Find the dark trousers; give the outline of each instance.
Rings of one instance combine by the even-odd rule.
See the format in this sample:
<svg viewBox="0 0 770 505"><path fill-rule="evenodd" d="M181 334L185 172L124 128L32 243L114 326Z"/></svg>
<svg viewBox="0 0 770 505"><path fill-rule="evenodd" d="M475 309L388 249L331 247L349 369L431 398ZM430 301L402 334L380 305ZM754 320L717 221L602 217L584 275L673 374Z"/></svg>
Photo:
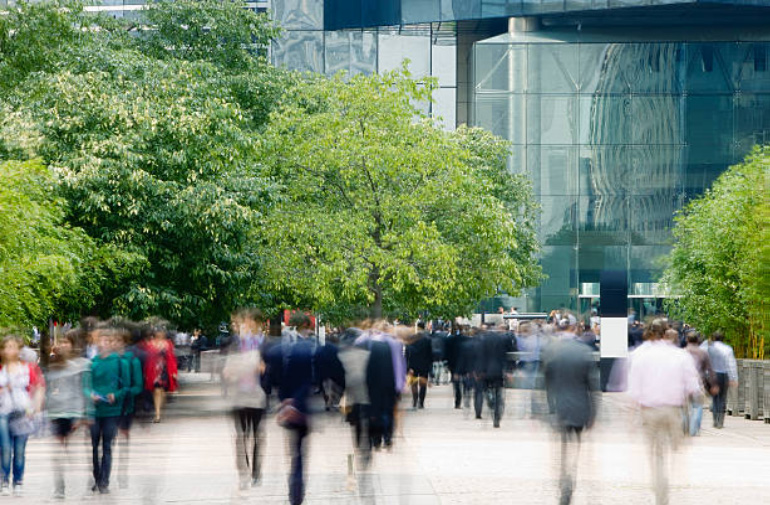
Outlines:
<svg viewBox="0 0 770 505"><path fill-rule="evenodd" d="M462 383L463 379L458 376L453 376L452 382L453 386L454 398L454 408L460 408L461 406L463 393L462 392Z"/></svg>
<svg viewBox="0 0 770 505"><path fill-rule="evenodd" d="M291 505L300 505L304 500L305 487L304 484L304 470L303 466L304 452L304 441L308 434L308 427L289 428L290 433L291 461L291 467L289 479L289 497Z"/></svg>
<svg viewBox="0 0 770 505"><path fill-rule="evenodd" d="M386 447L390 447L392 444L392 437L394 428L393 411L388 412L382 412L378 414L374 414L370 416L369 433L372 447L379 449L383 443Z"/></svg>
<svg viewBox="0 0 770 505"><path fill-rule="evenodd" d="M576 482L578 457L580 448L580 440L583 427L563 426L559 428L561 437L560 466L560 505L567 505L571 503L571 498L573 494Z"/></svg>
<svg viewBox="0 0 770 505"><path fill-rule="evenodd" d="M109 482L112 463L112 448L117 432L119 417L115 416L113 417L96 417L91 426L93 474L96 486L101 489L105 489L109 487ZM100 460L99 453L99 449L100 441L102 446L102 454Z"/></svg>
<svg viewBox="0 0 770 505"><path fill-rule="evenodd" d="M236 431L236 466L242 481L249 479L254 480L258 480L260 473L260 464L261 462L259 450L261 432L259 426L264 413L264 409L252 408L238 408L233 411L233 415Z"/></svg>
<svg viewBox="0 0 770 505"><path fill-rule="evenodd" d="M485 394L488 392L490 396L490 407L493 412L493 423L495 427L499 426L502 415L503 401L502 387L503 383L502 378L499 379L475 380L474 393L475 393L474 400L475 413L477 418L481 416Z"/></svg>
<svg viewBox="0 0 770 505"><path fill-rule="evenodd" d="M724 420L726 409L726 401L729 384L727 373L716 372L716 384L719 388L719 392L713 396L712 403L712 410L714 423L714 427L722 428L724 424Z"/></svg>

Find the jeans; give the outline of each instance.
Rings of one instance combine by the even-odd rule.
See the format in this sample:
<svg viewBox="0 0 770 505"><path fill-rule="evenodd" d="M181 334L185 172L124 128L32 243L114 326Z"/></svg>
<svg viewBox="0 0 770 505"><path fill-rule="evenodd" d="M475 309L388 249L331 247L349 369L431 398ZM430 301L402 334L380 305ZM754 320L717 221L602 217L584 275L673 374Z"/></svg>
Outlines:
<svg viewBox="0 0 770 505"><path fill-rule="evenodd" d="M690 436L696 436L699 434L701 426L703 411L703 403L699 400L692 400L690 405L689 422L689 432Z"/></svg>
<svg viewBox="0 0 770 505"><path fill-rule="evenodd" d="M304 470L303 466L304 454L304 441L308 434L308 427L289 428L291 438L290 445L292 454L291 457L291 467L289 481L289 498L291 505L300 505L304 500L305 489L304 482Z"/></svg>
<svg viewBox="0 0 770 505"><path fill-rule="evenodd" d="M93 474L96 486L101 490L109 487L109 482L112 463L112 447L117 433L119 417L116 416L112 417L96 417L91 426ZM100 441L102 444L102 456L100 461L99 454L99 447Z"/></svg>
<svg viewBox="0 0 770 505"><path fill-rule="evenodd" d="M1 462L3 477L3 483L8 483L11 475L11 464L13 467L13 484L22 484L25 465L25 452L28 435L14 436L10 433L9 423L9 415L2 415L0 418L0 442Z"/></svg>

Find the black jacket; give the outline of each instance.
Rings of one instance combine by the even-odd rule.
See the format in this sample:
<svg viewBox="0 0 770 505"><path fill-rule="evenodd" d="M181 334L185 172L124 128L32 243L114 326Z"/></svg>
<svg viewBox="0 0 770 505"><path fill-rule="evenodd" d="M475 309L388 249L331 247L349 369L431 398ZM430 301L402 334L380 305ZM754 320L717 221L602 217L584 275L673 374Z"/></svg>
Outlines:
<svg viewBox="0 0 770 505"><path fill-rule="evenodd" d="M480 335L481 339L481 356L483 360L481 371L484 377L489 380L502 378L507 367L508 353L514 351L515 349L512 339L508 333L497 331L488 331Z"/></svg>
<svg viewBox="0 0 770 505"><path fill-rule="evenodd" d="M425 377L431 372L433 359L432 344L430 337L424 333L418 333L415 341L406 347L406 351L407 369L414 370L415 374L421 376Z"/></svg>

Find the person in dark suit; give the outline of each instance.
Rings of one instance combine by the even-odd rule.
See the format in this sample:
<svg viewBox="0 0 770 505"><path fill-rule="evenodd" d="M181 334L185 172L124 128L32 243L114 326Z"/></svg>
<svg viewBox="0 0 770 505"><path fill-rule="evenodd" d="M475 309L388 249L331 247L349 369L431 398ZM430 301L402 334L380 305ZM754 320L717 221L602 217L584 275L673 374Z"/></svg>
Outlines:
<svg viewBox="0 0 770 505"><path fill-rule="evenodd" d="M596 393L598 389L598 370L592 356L590 347L578 340L574 333L574 328L570 327L561 335L560 339L551 344L544 353L544 366L545 384L549 408L554 421L554 425L561 440L560 504L564 505L569 504L575 487L578 457L582 432L593 425L596 414Z"/></svg>
<svg viewBox="0 0 770 505"><path fill-rule="evenodd" d="M315 346L311 339L312 323L309 317L301 312L291 316L290 324L296 327L298 334L297 341L270 347L266 352L266 360L273 380L280 380L277 386L279 399L281 403L277 415L278 422L290 432L291 464L289 483L289 500L292 505L301 504L304 500L305 490L304 467L304 452L305 440L309 432L309 417L308 398L312 392Z"/></svg>
<svg viewBox="0 0 770 505"><path fill-rule="evenodd" d="M493 413L493 427L499 428L502 415L504 378L508 361L508 353L515 351L514 341L509 334L501 329L488 330L479 335L480 340L477 357L476 376L478 384L476 390L475 406L477 418L481 418L484 391L488 391L491 398L491 406Z"/></svg>
<svg viewBox="0 0 770 505"><path fill-rule="evenodd" d="M468 372L461 368L462 361L461 354L468 337L464 335L461 329L458 327L446 341L445 355L447 362L447 366L450 372L453 386L454 398L454 405L455 409L461 409L463 394L463 387L466 383L465 377Z"/></svg>
<svg viewBox="0 0 770 505"><path fill-rule="evenodd" d="M418 322L418 331L413 341L406 348L407 371L411 377L411 389L413 401L413 408L418 408L423 409L425 401L429 376L433 365L433 361L432 342L430 336L425 331L425 322Z"/></svg>

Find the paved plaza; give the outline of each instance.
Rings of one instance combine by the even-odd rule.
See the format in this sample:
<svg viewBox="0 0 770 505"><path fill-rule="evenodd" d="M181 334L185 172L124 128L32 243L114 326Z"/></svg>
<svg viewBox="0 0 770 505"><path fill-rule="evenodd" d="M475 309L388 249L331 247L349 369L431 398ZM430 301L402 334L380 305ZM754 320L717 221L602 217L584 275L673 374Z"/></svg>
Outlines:
<svg viewBox="0 0 770 505"><path fill-rule="evenodd" d="M476 420L468 411L453 410L449 385L430 388L425 411L411 411L405 399L394 450L377 452L368 472L349 472L348 457L352 451L350 428L335 414L317 414L309 446L307 504L503 504L557 503L557 447L547 426L529 416L530 395L527 391L507 390L506 410L501 429L494 429L490 419ZM137 423L128 456L117 447L110 495L92 495L89 489L90 449L82 433L75 433L67 482L67 502L122 503L287 503L288 456L283 432L271 417L263 422L266 438L262 485L244 492L237 489L231 421L221 414L226 405L218 385L208 382L208 375L185 376L183 388L162 424ZM677 457L671 492L671 504L770 504L770 427L760 422L728 417L724 430L712 430L709 417L705 417L702 436L689 440ZM646 451L638 421L623 394L603 395L598 425L584 438L574 504L652 504L654 499L649 489ZM24 498L13 498L17 503L39 503L50 500L53 489L50 457L55 444L51 438L37 438L28 443Z"/></svg>

